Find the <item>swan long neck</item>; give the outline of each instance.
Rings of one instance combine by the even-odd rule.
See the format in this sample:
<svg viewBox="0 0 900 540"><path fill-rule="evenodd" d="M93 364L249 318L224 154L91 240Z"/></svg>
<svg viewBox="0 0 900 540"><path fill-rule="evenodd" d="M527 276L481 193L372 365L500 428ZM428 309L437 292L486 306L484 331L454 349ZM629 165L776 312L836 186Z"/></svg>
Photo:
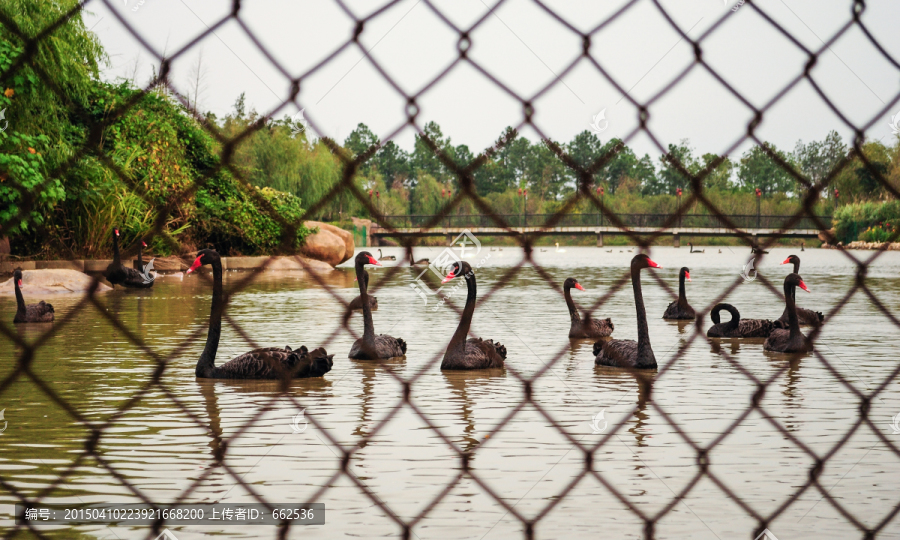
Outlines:
<svg viewBox="0 0 900 540"><path fill-rule="evenodd" d="M640 268L632 266L631 271L637 317L638 331L638 359L637 364L640 368L643 359L648 358L652 358L653 354L650 342L647 318L642 294L640 276Z"/></svg>
<svg viewBox="0 0 900 540"><path fill-rule="evenodd" d="M26 314L26 307L23 295L19 286L18 279L14 276L13 280L14 282L17 307L16 316L19 317L24 317Z"/></svg>
<svg viewBox="0 0 900 540"><path fill-rule="evenodd" d="M120 253L119 249L118 236L114 232L113 237L114 258L113 260L115 264L120 264Z"/></svg>
<svg viewBox="0 0 900 540"><path fill-rule="evenodd" d="M793 263L793 273L800 275L799 274L800 263L799 259L795 259ZM796 287L794 287L792 294L792 296L795 303L796 301Z"/></svg>
<svg viewBox="0 0 900 540"><path fill-rule="evenodd" d="M362 305L364 324L363 342L374 346L374 340L375 336L374 329L374 324L370 306L369 305L369 298L367 292L367 274L362 263L356 263L356 274L360 292L360 298Z"/></svg>
<svg viewBox="0 0 900 540"><path fill-rule="evenodd" d="M470 271L465 277L467 288L467 298L463 313L458 326L448 346L447 354L453 353L464 354L466 341L474 312L477 296L477 287L474 273Z"/></svg>
<svg viewBox="0 0 900 540"><path fill-rule="evenodd" d="M138 264L138 270L142 272L143 272L144 268L142 256L142 244L138 244L138 254L137 258Z"/></svg>
<svg viewBox="0 0 900 540"><path fill-rule="evenodd" d="M571 296L571 286L565 284L564 289L564 295L565 299L569 312L571 321L574 323L580 322L581 320L580 316L576 308Z"/></svg>
<svg viewBox="0 0 900 540"><path fill-rule="evenodd" d="M796 286L789 283L784 283L784 290L790 333L790 337L794 338L801 335L796 307L795 298Z"/></svg>
<svg viewBox="0 0 900 540"><path fill-rule="evenodd" d="M720 324L720 319L719 312L723 310L728 311L731 317L731 318L726 325L726 331L737 329L740 321L740 315L738 310L733 306L729 304L721 304L714 307L711 313L711 318L714 324Z"/></svg>
<svg viewBox="0 0 900 540"><path fill-rule="evenodd" d="M679 304L683 305L687 303L686 297L685 282L685 274L684 270L680 270L679 287L679 300L678 298Z"/></svg>
<svg viewBox="0 0 900 540"><path fill-rule="evenodd" d="M213 271L213 291L207 341L196 367L195 373L197 377L210 377L214 371L216 355L221 333L221 322L225 305L223 289L223 273L220 259L216 256L211 263Z"/></svg>

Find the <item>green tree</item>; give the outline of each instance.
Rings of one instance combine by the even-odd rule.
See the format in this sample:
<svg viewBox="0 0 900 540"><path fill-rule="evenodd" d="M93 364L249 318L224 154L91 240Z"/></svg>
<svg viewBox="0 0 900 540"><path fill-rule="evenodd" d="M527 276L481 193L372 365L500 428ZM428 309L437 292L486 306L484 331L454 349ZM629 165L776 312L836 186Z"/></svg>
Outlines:
<svg viewBox="0 0 900 540"><path fill-rule="evenodd" d="M836 131L830 131L823 142L815 141L805 144L801 141L797 142L793 156L802 174L815 184L819 183L827 177L838 163L847 153L847 149L840 136ZM826 191L825 196L830 196Z"/></svg>
<svg viewBox="0 0 900 540"><path fill-rule="evenodd" d="M763 146L755 146L743 154L741 158L737 177L740 185L745 191L752 191L758 188L765 194L770 194L778 192L785 193L791 192L796 190L795 180L781 165L770 157L769 152L777 156L789 166L792 162L792 157L780 150L771 143L765 142Z"/></svg>
<svg viewBox="0 0 900 540"><path fill-rule="evenodd" d="M699 164L693 155L693 151L690 147L688 139L683 139L678 145L668 144L668 152L659 158L661 165L659 173L642 186L642 191L646 194L654 195L661 194L675 195L678 188L686 190L690 187L690 178L681 172L680 167L692 174L696 174L700 168Z"/></svg>
<svg viewBox="0 0 900 540"><path fill-rule="evenodd" d="M344 148L348 150L353 158L367 151L371 147L380 143L379 138L363 123L359 123L357 127L348 136L344 142ZM358 172L365 175L370 174L373 164L373 157L371 157L359 167Z"/></svg>
<svg viewBox="0 0 900 540"><path fill-rule="evenodd" d="M51 34L36 43L29 59L13 71L8 71L25 52L25 44L6 24L0 25L0 72L5 73L0 85L0 109L5 117L4 130L0 138L0 178L0 236L25 231L34 234L32 225L43 225L55 205L69 196L68 178L47 179L47 174L69 159L83 140L84 130L74 129L68 118L87 109L94 86L99 79L99 68L108 61L97 38L85 27L81 12L77 12L64 23L56 27ZM73 0L5 0L0 7L6 20L11 20L20 33L29 37L36 36L62 18L78 4ZM23 196L30 200L29 206L19 219ZM43 82L38 73L52 78L55 89ZM78 177L78 167L70 167L68 177Z"/></svg>
<svg viewBox="0 0 900 540"><path fill-rule="evenodd" d="M420 173L428 175L442 182L447 180L448 174L441 160L422 135L416 134L413 151L410 157L410 169L414 176L413 181L417 183ZM432 121L426 124L423 131L425 136L435 145L438 151L449 152L450 140L444 137L440 128L436 122Z"/></svg>
<svg viewBox="0 0 900 540"><path fill-rule="evenodd" d="M708 190L727 191L732 190L735 186L731 180L734 168L734 162L726 156L723 161L704 178L703 182L704 188ZM707 153L702 156L702 169L705 169L721 156L713 153Z"/></svg>
<svg viewBox="0 0 900 540"><path fill-rule="evenodd" d="M394 184L398 181L402 183L406 183L410 176L410 167L408 154L393 141L387 141L376 154L372 162L373 169L383 176L386 181L388 189L392 189Z"/></svg>

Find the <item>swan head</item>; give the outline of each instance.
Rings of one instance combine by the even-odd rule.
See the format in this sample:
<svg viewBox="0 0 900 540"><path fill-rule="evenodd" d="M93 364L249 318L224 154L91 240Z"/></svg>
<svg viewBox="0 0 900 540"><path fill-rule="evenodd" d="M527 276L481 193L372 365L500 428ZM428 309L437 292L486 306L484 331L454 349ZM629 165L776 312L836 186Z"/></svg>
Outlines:
<svg viewBox="0 0 900 540"><path fill-rule="evenodd" d="M632 259L631 266L639 269L646 268L662 268L659 264L653 261L645 254L638 254Z"/></svg>
<svg viewBox="0 0 900 540"><path fill-rule="evenodd" d="M579 290L583 291L585 290L581 284L574 278L570 277L565 280L564 285L564 289L570 289L573 287Z"/></svg>
<svg viewBox="0 0 900 540"><path fill-rule="evenodd" d="M142 247L146 248L147 246L146 242L142 240L141 243Z"/></svg>
<svg viewBox="0 0 900 540"><path fill-rule="evenodd" d="M799 264L800 262L800 258L795 255L791 255L781 263L782 265L787 264Z"/></svg>
<svg viewBox="0 0 900 540"><path fill-rule="evenodd" d="M811 291L799 275L795 273L792 273L785 277L785 286L789 285L800 288L805 291L809 293Z"/></svg>
<svg viewBox="0 0 900 540"><path fill-rule="evenodd" d="M690 272L689 268L685 267L682 267L680 271L684 276L686 280L690 282L691 281Z"/></svg>
<svg viewBox="0 0 900 540"><path fill-rule="evenodd" d="M219 257L218 253L214 250L210 249L205 249L198 252L198 255L192 265L185 273L186 275L195 271L203 265L210 264Z"/></svg>
<svg viewBox="0 0 900 540"><path fill-rule="evenodd" d="M355 261L357 265L363 265L370 264L376 266L383 266L376 260L372 254L366 251L362 251L356 256Z"/></svg>
<svg viewBox="0 0 900 540"><path fill-rule="evenodd" d="M464 276L468 278L469 276L474 275L470 265L464 261L456 261L450 266L448 274L442 279L441 283L445 284L457 277Z"/></svg>
<svg viewBox="0 0 900 540"><path fill-rule="evenodd" d="M16 283L20 288L23 287L22 278L22 272L21 268L16 268L14 271L14 278Z"/></svg>

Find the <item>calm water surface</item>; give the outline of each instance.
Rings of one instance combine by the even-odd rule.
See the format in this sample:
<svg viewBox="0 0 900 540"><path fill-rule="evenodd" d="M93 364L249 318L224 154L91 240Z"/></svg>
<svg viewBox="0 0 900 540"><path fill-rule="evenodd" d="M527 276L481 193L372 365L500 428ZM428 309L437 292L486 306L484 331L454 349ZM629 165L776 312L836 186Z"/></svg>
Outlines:
<svg viewBox="0 0 900 540"><path fill-rule="evenodd" d="M193 369L204 343L211 293L207 279L160 279L150 291L112 291L79 311L37 350L31 370L87 421L101 425L127 405L105 430L97 448L104 460L77 460L89 431L24 374L0 395L8 428L0 437L0 476L30 498L44 492L46 502L140 502L110 474L111 468L151 500L168 503L202 477L189 502L256 502L228 471L210 466L223 440L229 439L226 464L268 502L325 502L327 524L292 528L289 538L397 538L401 528L359 489L361 484L405 521L441 499L414 529L416 538L522 538L522 524L485 490L486 486L528 520L554 505L536 526L537 538L642 538L643 521L593 475L577 479L584 469L584 454L572 441L589 446L605 441L594 457L594 470L641 514L654 517L688 488L688 492L656 525L656 538L750 539L758 520L722 490L725 486L761 517L775 512L805 484L814 460L798 443L821 456L834 452L819 481L835 500L867 527L881 523L897 504L900 461L884 441L900 447L900 434L891 433L891 417L900 413L899 382L884 382L898 366L897 329L860 290L829 320L817 344L817 353L795 361L762 352L762 342L709 341L691 325L660 319L672 296L652 275L677 292L677 269L689 265L688 299L697 310L713 305L739 278L748 249L708 248L703 255L661 246L650 254L665 269L642 272L651 339L661 369L653 377L652 403L642 398L634 375L594 366L590 341L568 340L568 313L560 293L549 286L537 269L527 264L476 310L472 333L506 344L509 370L473 373L441 373L439 360L459 316L430 295L427 306L410 285L420 270L405 269L387 280L387 269L370 270L380 309L374 313L376 330L406 339L410 352L387 369L345 358L354 338L341 328L341 309L333 295L349 300L357 294L352 267L324 276L331 293L306 274L268 272L233 298L228 314L258 346L325 346L336 356L333 370L322 379L296 381L285 398L272 382L196 380ZM613 318L616 338L637 338L631 283L622 281L633 253L617 247L537 251L533 257L558 287L569 275L578 278L588 291L574 291L577 302L586 307L619 286L594 315ZM817 489L805 490L769 528L780 538L844 539L862 536ZM813 294L798 292L798 304L830 313L854 287L857 266L846 254L822 249L803 251L801 273ZM871 265L865 283L887 310L900 315L900 253L888 252ZM760 280L735 286L727 298L745 317L778 318L784 302ZM482 297L522 260L522 250L490 251L486 246L470 262L486 261L476 274ZM178 538L275 538L275 527L173 526ZM146 538L147 527L85 527L47 530L55 538ZM775 249L758 266L779 292L788 267L777 264L795 250ZM219 363L252 347L226 322L219 351ZM14 370L17 347L0 335L0 375L5 380ZM860 392L869 393L885 385L870 407L871 424L856 425ZM699 475L696 449L717 441L708 468L721 484ZM52 296L58 322L73 312L80 298ZM9 527L14 497L0 488L0 527ZM444 489L462 474L457 450L472 452L470 466L478 481L464 475L446 494ZM290 421L302 409L319 424L294 434ZM745 414L760 381L772 380L760 408ZM522 378L541 372L530 403L518 408L524 397ZM356 450L348 468L355 480L339 475L341 447ZM51 325L16 326L25 340L37 340ZM173 356L158 385L150 384L157 360ZM3 295L0 308L4 323L11 323L15 300ZM109 321L113 315L149 348L139 347ZM900 538L900 518L892 519L878 538ZM590 420L602 410L608 427L594 435ZM411 405L403 405L402 379L413 379ZM437 257L440 248L419 248L416 257ZM226 273L226 287L249 274ZM449 302L460 309L466 296L459 292ZM350 325L361 334L361 315L353 315ZM502 430L495 427L515 412ZM548 417L569 434L561 435Z"/></svg>

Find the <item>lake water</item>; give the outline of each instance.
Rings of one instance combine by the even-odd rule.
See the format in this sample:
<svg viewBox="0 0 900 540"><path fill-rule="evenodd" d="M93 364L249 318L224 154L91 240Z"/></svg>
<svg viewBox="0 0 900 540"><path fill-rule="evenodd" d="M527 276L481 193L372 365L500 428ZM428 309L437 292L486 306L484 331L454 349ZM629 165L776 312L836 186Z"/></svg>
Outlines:
<svg viewBox="0 0 900 540"><path fill-rule="evenodd" d="M865 527L878 527L897 506L900 459L888 445L900 448L900 437L889 426L900 410L898 378L885 383L898 368L897 329L860 289L826 323L814 353L794 361L763 352L761 342L710 341L693 326L660 319L672 296L653 276L677 293L677 269L689 266L688 300L700 312L724 294L747 318L778 318L784 302L759 279L744 284L738 275L750 256L747 248L707 248L703 255L666 247L652 248L651 257L665 268L642 271L652 344L661 369L652 375L652 402L642 398L635 375L594 365L590 341L568 340L569 317L562 296L547 284L575 276L587 290L572 293L586 307L617 285L622 285L594 315L613 318L616 339L637 337L632 291L624 277L632 254L625 248L572 248L533 253L541 271L526 262L501 288L496 285L522 262L522 250L485 248L467 258L473 265L485 259L477 274L480 297L493 294L475 311L473 334L500 341L508 348L507 371L441 373L439 361L458 320L457 312L428 295L426 305L410 285L421 270L405 268L388 278L390 268L370 270L380 309L374 313L376 331L406 339L409 355L384 367L345 358L354 338L340 327L342 310L333 295L349 300L357 295L352 267L322 277L330 291L305 273L265 272L232 299L228 314L258 346L324 346L335 355L334 369L323 378L295 381L285 396L274 382L196 380L193 369L204 343L211 293L208 279L160 279L150 291L113 291L75 313L71 325L58 323L74 310L80 298L55 296L56 333L38 348L30 369L88 422L106 426L97 447L104 460L78 459L90 432L23 373L0 396L8 428L0 436L0 477L29 498L44 493L46 502L140 502L109 470L115 471L151 500L168 503L202 478L188 502L256 502L232 473L270 503L319 502L327 505L326 525L292 528L288 538L398 538L402 530L359 486L407 522L440 498L414 528L412 538L523 538L523 526L514 513L529 519L546 512L535 526L536 538L642 538L644 523L634 510L649 518L665 512L655 525L656 539L751 539L758 522L793 501L768 527L780 540L860 538L864 535L813 486L798 495L815 460L807 452L830 457L819 480L823 490ZM789 267L778 265L791 252L802 256L801 274L813 293L797 292L799 305L830 314L854 288L857 267L847 254L826 250L775 249L757 266L778 292ZM870 266L865 283L886 309L900 316L900 253L887 252ZM207 538L276 538L275 527L169 526L180 540ZM46 528L50 538L148 538L148 527L80 526L74 529ZM253 347L226 322L219 351L219 363ZM18 351L9 339L0 335L0 377L5 381L14 368ZM0 527L8 530L14 497L0 487ZM18 325L14 330L27 340L36 340L50 325ZM709 454L711 479L701 474L696 451L718 441ZM599 477L586 475L583 450L604 441L592 463ZM860 397L876 390L867 423L858 424ZM156 364L152 354L173 358L156 386L150 383ZM291 429L292 418L302 410L316 422L300 434ZM771 381L758 409L747 413L759 381ZM900 517L886 523L877 538L900 538ZM9 326L15 307L12 297L0 297L0 314ZM213 456L227 438L227 471L213 466ZM543 372L533 385L533 404L525 404L522 380ZM149 348L137 347L107 316L114 316ZM473 478L462 472L459 452L470 452ZM342 449L353 451L346 475L339 474ZM594 435L591 418L603 411L605 430ZM401 380L412 380L411 404L404 405ZM418 248L415 256L437 258L441 248ZM226 288L250 275L226 272ZM460 309L466 297L461 291L448 302ZM361 334L361 315L355 314L349 325ZM482 486L488 486L513 512L498 503ZM851 252L851 256L867 260L874 252ZM720 489L725 486L740 498L740 504Z"/></svg>

